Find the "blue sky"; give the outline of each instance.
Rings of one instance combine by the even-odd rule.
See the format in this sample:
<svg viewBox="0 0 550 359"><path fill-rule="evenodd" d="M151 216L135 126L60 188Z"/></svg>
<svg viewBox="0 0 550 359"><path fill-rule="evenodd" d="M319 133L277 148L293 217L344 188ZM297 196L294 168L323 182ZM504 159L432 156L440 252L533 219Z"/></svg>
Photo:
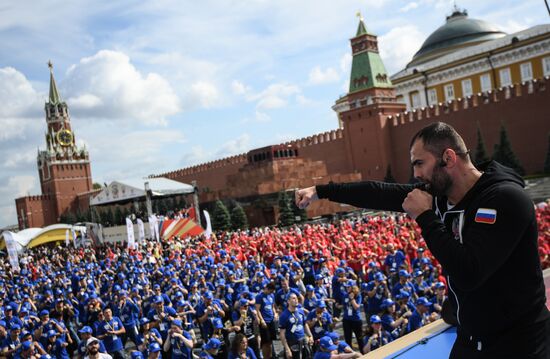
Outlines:
<svg viewBox="0 0 550 359"><path fill-rule="evenodd" d="M43 108L47 96L49 77L47 61L52 60L61 97L68 103L77 142L90 150L94 183L160 173L337 128L337 118L330 106L347 90L351 59L349 41L357 29L357 11L361 12L370 31L378 35L381 54L390 75L397 72L408 62L427 36L443 23L453 6L453 1L443 0L347 0L337 1L315 0L294 1L286 0L204 0L200 1L178 0L109 1L97 0L39 0L27 1L4 0L0 6L0 196L0 227L16 223L14 197L40 193L36 162L37 148L44 148L45 117ZM458 7L468 9L470 17L486 20L509 33L549 21L543 0L457 1Z"/></svg>

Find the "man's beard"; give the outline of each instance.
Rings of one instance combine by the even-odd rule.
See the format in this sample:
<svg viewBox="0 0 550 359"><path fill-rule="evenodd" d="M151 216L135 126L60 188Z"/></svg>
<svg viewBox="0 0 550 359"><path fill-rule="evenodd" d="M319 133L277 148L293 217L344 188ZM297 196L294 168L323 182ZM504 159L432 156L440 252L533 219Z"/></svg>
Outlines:
<svg viewBox="0 0 550 359"><path fill-rule="evenodd" d="M433 170L431 179L427 184L427 191L433 196L446 196L453 183L451 177L439 166L435 166Z"/></svg>
<svg viewBox="0 0 550 359"><path fill-rule="evenodd" d="M91 355L95 355L97 354L99 350L99 346L93 346L88 348L88 353Z"/></svg>

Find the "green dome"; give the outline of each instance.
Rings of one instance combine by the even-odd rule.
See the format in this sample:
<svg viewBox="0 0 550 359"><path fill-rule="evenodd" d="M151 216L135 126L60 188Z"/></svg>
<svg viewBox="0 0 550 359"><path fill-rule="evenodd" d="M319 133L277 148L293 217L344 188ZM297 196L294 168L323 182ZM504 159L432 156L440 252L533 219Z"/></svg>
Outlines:
<svg viewBox="0 0 550 359"><path fill-rule="evenodd" d="M424 62L451 52L455 49L477 44L481 42L496 39L507 35L493 25L481 20L473 19L468 18L467 11L459 11L456 7L454 12L448 17L445 24L439 28L426 39L418 52L414 55L412 60L406 67Z"/></svg>

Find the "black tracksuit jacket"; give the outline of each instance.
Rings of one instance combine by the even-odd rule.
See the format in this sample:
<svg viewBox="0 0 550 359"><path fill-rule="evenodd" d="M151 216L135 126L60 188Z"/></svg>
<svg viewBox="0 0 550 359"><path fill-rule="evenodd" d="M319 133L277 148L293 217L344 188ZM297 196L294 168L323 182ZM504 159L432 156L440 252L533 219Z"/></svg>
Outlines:
<svg viewBox="0 0 550 359"><path fill-rule="evenodd" d="M513 328L527 328L550 317L546 307L545 288L538 253L537 226L533 203L523 189L525 183L513 170L493 161L487 167L481 177L460 202L448 210L447 199L434 197L432 209L420 214L416 220L429 249L441 264L447 276L451 300L457 315L460 332L468 337L481 338L492 338ZM364 208L403 212L402 204L407 194L419 185L395 184L371 181L353 183L320 185L316 187L319 197ZM497 210L495 224L478 223L474 219L479 208Z"/></svg>

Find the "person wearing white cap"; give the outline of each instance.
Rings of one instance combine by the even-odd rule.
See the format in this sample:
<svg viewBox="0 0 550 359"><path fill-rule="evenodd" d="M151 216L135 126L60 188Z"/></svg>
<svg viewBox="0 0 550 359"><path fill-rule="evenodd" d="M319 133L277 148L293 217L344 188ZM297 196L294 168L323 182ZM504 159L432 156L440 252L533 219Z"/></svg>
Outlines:
<svg viewBox="0 0 550 359"><path fill-rule="evenodd" d="M102 353L99 351L100 347L100 340L94 337L89 337L86 342L87 352L87 356L84 357L84 359L112 359L112 356L106 353Z"/></svg>

